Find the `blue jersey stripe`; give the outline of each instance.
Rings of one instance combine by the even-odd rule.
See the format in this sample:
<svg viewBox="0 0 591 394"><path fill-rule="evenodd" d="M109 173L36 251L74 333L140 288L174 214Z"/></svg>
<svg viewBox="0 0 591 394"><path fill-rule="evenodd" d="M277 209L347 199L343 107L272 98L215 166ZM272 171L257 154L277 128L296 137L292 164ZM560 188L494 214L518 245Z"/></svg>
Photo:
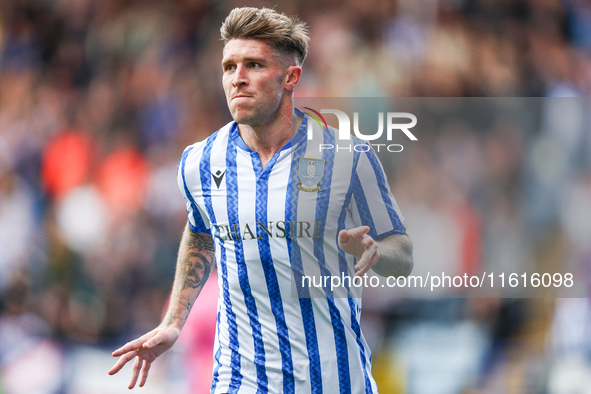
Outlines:
<svg viewBox="0 0 591 394"><path fill-rule="evenodd" d="M376 229L365 194L358 175L355 170L352 175L353 181L353 194L355 198L357 205L357 209L359 213L362 224L370 227L368 234L374 238L377 236Z"/></svg>
<svg viewBox="0 0 591 394"><path fill-rule="evenodd" d="M192 206L192 212L195 225L188 221L192 231L196 233L205 232L207 231L207 227L204 222L201 216L198 208L196 203L188 189L186 184L185 173L185 166L188 155L193 148L194 147L188 147L183 153L181 159L181 172L183 183L184 191L187 198Z"/></svg>
<svg viewBox="0 0 591 394"><path fill-rule="evenodd" d="M373 394L372 384L369 375L368 367L366 360L365 348L361 338L361 332L357 310L357 306L349 291L348 284L345 283L349 295L348 302L351 312L351 327L356 336L356 341L359 348L361 362L363 367L364 376L364 380L366 388L366 394ZM351 200L354 181L353 177L354 172L352 172L351 180L349 186L338 221L338 229L336 239L338 244L338 234L340 230L345 229L346 209L349 205ZM349 274L345 252L339 248L339 273L347 275ZM354 155L352 168L356 168L359 157L359 153L355 151Z"/></svg>
<svg viewBox="0 0 591 394"><path fill-rule="evenodd" d="M263 268L268 290L271 309L275 318L280 351L282 359L283 385L283 393L287 394L295 392L292 357L288 331L283 306L283 302L272 257L268 234L261 230L258 236L258 246L261 263ZM256 189L256 221L260 223L267 223L268 186L268 177L280 153L277 153L264 169L264 173L257 153L253 152L251 155L253 166L256 173L261 176L257 178Z"/></svg>
<svg viewBox="0 0 591 394"><path fill-rule="evenodd" d="M346 209L350 205L353 194L355 182L354 180L358 178L354 171L352 171L350 180L349 185L338 220L338 226L336 236L336 241L338 245L338 235L341 230L345 229L345 221L347 212ZM345 256L345 252L339 248L339 275L345 274L347 276L349 275L348 266ZM353 159L352 168L355 169L359 160L360 156L359 152L354 151L353 155ZM347 290L348 298L352 298L353 296L350 291L348 283L344 283ZM357 261L355 257L354 258L355 265Z"/></svg>
<svg viewBox="0 0 591 394"><path fill-rule="evenodd" d="M309 362L310 382L312 394L322 394L323 390L322 385L322 373L319 352L315 320L312 302L310 298L309 289L300 286L296 286L298 293ZM298 158L305 154L307 144L304 138L293 150L290 172L290 179L287 189L285 212L286 222L293 221L297 221L297 212L299 189L295 186L299 183L298 168ZM290 262L296 283L302 283L303 269L300 250L297 239L288 237L286 239L290 260ZM305 118L302 123L306 122Z"/></svg>
<svg viewBox="0 0 591 394"><path fill-rule="evenodd" d="M212 392L216 387L219 382L219 370L221 366L220 360L221 354L221 346L219 346L219 334L220 320L220 316L221 312L219 310L216 315L216 324L218 343L218 348L214 356L215 365L213 373L212 388Z"/></svg>
<svg viewBox="0 0 591 394"><path fill-rule="evenodd" d="M226 310L229 329L229 338L230 342L229 347L231 351L231 363L232 375L229 387L230 391L235 391L239 389L242 381L242 376L240 372L241 361L239 351L238 331L236 321L236 315L233 313L229 290L226 255L222 240L218 238L220 245L220 265L222 273L222 284L223 300ZM200 163L200 173L205 206L210 219L211 223L216 223L215 215L211 198L211 179L210 162L211 152L217 133L208 138ZM212 391L215 390L219 377L217 368L212 381Z"/></svg>
<svg viewBox="0 0 591 394"><path fill-rule="evenodd" d="M348 298L349 305L351 310L351 327L356 335L356 341L359 348L361 362L363 367L365 385L367 394L373 394L373 391L371 381L369 377L368 368L369 367L366 362L365 348L362 341L361 336L361 329L359 323L357 311L357 306L352 298Z"/></svg>
<svg viewBox="0 0 591 394"><path fill-rule="evenodd" d="M331 290L325 288L331 321L333 328L335 341L340 393L351 393L351 387L349 365L349 361L346 336L344 327L339 310L335 303ZM320 182L320 189L317 195L315 221L322 223L326 223L327 216L330 197L332 176L334 164L334 150L323 150L323 158L325 162L324 174ZM330 275L330 272L326 266L324 250L324 228L320 226L319 237L314 239L314 254L318 261L323 275ZM325 129L324 136L324 143L334 145L334 134Z"/></svg>
<svg viewBox="0 0 591 394"><path fill-rule="evenodd" d="M248 277L248 271L246 265L242 242L238 233L237 239L233 240L237 267L239 284L242 290L252 332L254 344L254 361L257 373L257 382L258 388L257 393L268 393L268 380L265 367L265 353L261 327L255 300L252 294ZM237 173L237 148L233 139L229 139L227 148L226 163L227 207L229 223L240 223L239 218L238 200L239 196Z"/></svg>
<svg viewBox="0 0 591 394"><path fill-rule="evenodd" d="M378 159L372 149L366 153L366 155L369 161L375 174L382 198L386 207L392 223L393 228L401 233L407 232L392 204L388 190L387 183L385 176Z"/></svg>

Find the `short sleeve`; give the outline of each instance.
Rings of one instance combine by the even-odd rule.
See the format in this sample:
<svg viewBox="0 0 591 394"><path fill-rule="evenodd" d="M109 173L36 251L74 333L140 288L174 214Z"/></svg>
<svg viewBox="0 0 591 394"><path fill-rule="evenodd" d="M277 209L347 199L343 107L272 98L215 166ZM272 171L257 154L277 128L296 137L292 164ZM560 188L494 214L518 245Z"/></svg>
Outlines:
<svg viewBox="0 0 591 394"><path fill-rule="evenodd" d="M190 154L194 146L189 146L183 153L177 171L177 180L179 188L184 197L187 201L186 208L188 215L188 222L191 229L194 233L210 232L210 222L206 212L197 202L202 196L202 191L199 173L199 161L192 157Z"/></svg>
<svg viewBox="0 0 591 394"><path fill-rule="evenodd" d="M374 151L370 148L367 152L360 153L353 177L353 196L351 209L354 222L356 226L366 225L370 227L369 235L375 239L380 240L392 234L402 234L406 232L406 223L395 199L391 192L384 170Z"/></svg>

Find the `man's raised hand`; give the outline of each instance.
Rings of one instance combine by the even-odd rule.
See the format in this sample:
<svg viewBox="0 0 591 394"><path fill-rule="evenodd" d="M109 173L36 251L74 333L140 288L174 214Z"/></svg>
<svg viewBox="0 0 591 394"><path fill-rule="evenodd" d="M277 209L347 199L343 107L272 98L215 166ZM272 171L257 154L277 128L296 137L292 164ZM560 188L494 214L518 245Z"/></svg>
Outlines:
<svg viewBox="0 0 591 394"><path fill-rule="evenodd" d="M108 371L109 375L113 375L120 371L125 364L135 358L132 373L132 377L128 388L131 389L135 386L141 373L141 378L139 383L139 387L143 387L146 382L152 362L159 356L167 350L171 348L178 338L180 333L179 329L172 327L159 327L136 339L126 344L112 353L113 357L120 357L114 366Z"/></svg>

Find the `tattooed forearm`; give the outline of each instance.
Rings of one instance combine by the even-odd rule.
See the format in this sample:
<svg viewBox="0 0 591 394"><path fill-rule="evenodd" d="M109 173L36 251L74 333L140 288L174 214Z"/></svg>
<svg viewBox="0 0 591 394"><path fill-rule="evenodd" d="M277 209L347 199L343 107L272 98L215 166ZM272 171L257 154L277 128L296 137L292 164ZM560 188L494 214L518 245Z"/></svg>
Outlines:
<svg viewBox="0 0 591 394"><path fill-rule="evenodd" d="M162 324L165 326L169 325L177 321L183 321L187 320L185 314L177 310L173 312L169 312L165 317Z"/></svg>
<svg viewBox="0 0 591 394"><path fill-rule="evenodd" d="M215 263L215 259L213 239L210 234L198 233L193 233L187 226L182 239L177 263L177 267L170 304L165 318L163 324L168 325L173 323L183 325L195 300L209 277Z"/></svg>
<svg viewBox="0 0 591 394"><path fill-rule="evenodd" d="M188 248L194 248L201 251L214 252L214 247L213 238L208 234L199 233L197 234L189 230L189 235L185 241Z"/></svg>
<svg viewBox="0 0 591 394"><path fill-rule="evenodd" d="M184 264L183 279L183 289L188 288L194 288L202 287L205 283L211 272L213 265L210 257L209 261L207 256L197 252L189 252L186 257L183 263Z"/></svg>

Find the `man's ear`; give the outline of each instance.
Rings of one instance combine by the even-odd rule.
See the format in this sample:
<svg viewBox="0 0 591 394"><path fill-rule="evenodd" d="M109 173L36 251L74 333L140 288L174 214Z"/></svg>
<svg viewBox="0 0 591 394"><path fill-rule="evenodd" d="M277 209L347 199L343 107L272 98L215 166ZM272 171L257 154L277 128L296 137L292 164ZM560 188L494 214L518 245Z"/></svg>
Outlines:
<svg viewBox="0 0 591 394"><path fill-rule="evenodd" d="M294 90L300 79L302 70L300 66L292 65L287 68L284 80L285 89L290 92Z"/></svg>

